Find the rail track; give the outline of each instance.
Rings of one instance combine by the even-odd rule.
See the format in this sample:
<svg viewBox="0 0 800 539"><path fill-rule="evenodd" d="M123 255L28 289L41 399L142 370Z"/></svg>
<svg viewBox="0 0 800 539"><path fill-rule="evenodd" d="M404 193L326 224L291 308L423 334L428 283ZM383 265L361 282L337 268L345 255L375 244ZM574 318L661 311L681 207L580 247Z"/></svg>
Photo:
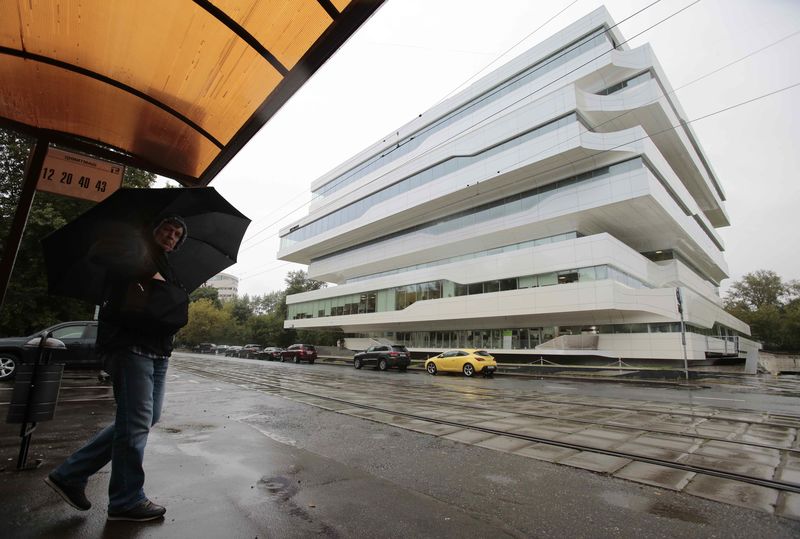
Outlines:
<svg viewBox="0 0 800 539"><path fill-rule="evenodd" d="M800 450L797 446L800 417L702 406L683 411L667 403L641 402L632 410L632 402L618 399L616 403L598 405L590 402L597 399L567 395L561 397L529 391L520 391L444 382L410 385L407 377L335 377L304 368L302 372L293 367L272 363L256 364L232 362L228 366L183 356L173 358L173 364L181 370L359 417L402 427L403 421L420 422L582 452L591 453L775 489L780 492L800 493L800 484L775 478L779 469L789 461L800 462ZM653 435L693 449L671 452L664 449L662 456L647 455L597 443L577 442L568 438L586 428L603 429L623 436L626 431L632 438ZM753 458L767 459L772 467L761 467L761 475L737 472L728 460L697 457L696 450L709 442L746 454L754 450ZM773 443L755 440L747 435L754 429ZM543 425L552 432L552 437L530 433ZM457 417L471 415L475 412L487 414L482 419L471 421ZM530 428L515 428L507 424L509 420L532 424ZM442 407L450 407L451 414L440 411ZM686 462L698 458L703 464ZM609 420L607 416L615 414L618 418ZM353 410L365 411L361 416Z"/></svg>

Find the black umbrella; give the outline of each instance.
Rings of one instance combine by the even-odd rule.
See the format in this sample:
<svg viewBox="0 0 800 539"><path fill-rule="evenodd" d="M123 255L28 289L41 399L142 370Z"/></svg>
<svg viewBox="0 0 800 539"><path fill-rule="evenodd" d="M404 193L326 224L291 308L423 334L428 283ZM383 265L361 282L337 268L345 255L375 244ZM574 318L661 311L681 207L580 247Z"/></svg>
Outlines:
<svg viewBox="0 0 800 539"><path fill-rule="evenodd" d="M235 263L241 241L250 221L212 188L120 189L71 222L42 239L50 293L101 303L107 270L93 261L89 251L100 241L137 241L137 235L149 234L163 217L177 215L185 221L189 235L179 249L167 255L176 276L186 290L190 292L221 271Z"/></svg>

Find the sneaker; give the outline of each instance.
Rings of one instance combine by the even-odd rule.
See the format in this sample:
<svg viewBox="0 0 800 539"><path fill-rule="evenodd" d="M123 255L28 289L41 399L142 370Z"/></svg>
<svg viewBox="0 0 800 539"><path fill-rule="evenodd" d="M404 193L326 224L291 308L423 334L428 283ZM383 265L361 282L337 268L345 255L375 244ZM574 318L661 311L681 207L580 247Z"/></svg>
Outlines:
<svg viewBox="0 0 800 539"><path fill-rule="evenodd" d="M67 503L78 510L85 511L91 509L91 504L85 495L84 488L71 486L64 483L58 479L51 472L44 480L46 484L62 497Z"/></svg>
<svg viewBox="0 0 800 539"><path fill-rule="evenodd" d="M164 507L156 504L146 499L144 501L129 509L124 511L115 512L109 511L108 516L108 520L131 521L137 521L137 522L153 520L163 517L166 511Z"/></svg>

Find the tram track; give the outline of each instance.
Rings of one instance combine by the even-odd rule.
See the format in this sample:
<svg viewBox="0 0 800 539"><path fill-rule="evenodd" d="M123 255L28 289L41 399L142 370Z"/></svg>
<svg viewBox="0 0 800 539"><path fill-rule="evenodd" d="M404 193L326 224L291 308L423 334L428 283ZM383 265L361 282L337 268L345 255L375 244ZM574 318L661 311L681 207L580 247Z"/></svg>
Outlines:
<svg viewBox="0 0 800 539"><path fill-rule="evenodd" d="M218 379L252 389L290 398L300 396L331 403L349 408L354 408L406 419L473 431L582 452L591 453L659 466L666 468L710 476L773 489L782 492L800 493L800 484L774 478L770 479L723 469L671 460L630 452L555 439L483 425L403 411L395 407L389 408L334 396L320 390L323 385L328 391L332 391L330 380L326 383L284 376L277 380L270 381L262 376L253 376L255 369L246 364L237 364L235 368L219 368L219 364L211 365L200 361L181 358L178 363L179 368L200 376ZM751 446L778 452L783 462L789 454L797 455L798 449L704 436L693 436L699 439L716 441L734 445ZM622 428L677 437L688 437L689 435L666 431L612 424L607 426L617 429ZM576 420L555 416L546 416L547 420L570 421ZM581 424L603 426L602 422L582 420ZM538 418L542 416L514 411L514 415L532 415ZM300 387L287 387L287 383L298 384ZM478 407L477 403L471 402L468 407ZM382 422L369 417L355 416ZM308 404L314 404L295 398Z"/></svg>
<svg viewBox="0 0 800 539"><path fill-rule="evenodd" d="M800 430L800 416L781 414L767 413L767 419L749 420L740 418L743 413L764 414L753 410L731 409L717 406L708 412L706 406L699 404L691 404L692 410L688 412L662 408L662 405L647 401L636 410L640 415L650 415L654 420L663 415L690 418L694 420L703 419L713 421L732 422L763 427L792 428ZM519 403L524 402L549 404L564 407L586 407L593 411L608 410L631 412L630 405L616 405L578 402L572 397L567 401L521 393L511 393L503 389L450 387L436 386L437 398L431 402L437 403L441 402L442 390L471 398L477 396L488 397L497 402ZM618 422L608 422L605 426L638 430L670 435L699 436L709 439L727 442L731 439L677 430L655 429ZM306 371L301 379L293 377L284 371L280 375L280 382L292 381L305 384L315 384L328 388L337 382L329 377ZM600 425L600 423L568 416L516 411L515 413L548 419ZM396 382L388 378L380 381L380 385L394 387L396 391L407 391L407 384ZM346 383L351 386L358 384L370 391L374 391L376 380L363 381L351 379ZM773 446L743 441L736 442L765 448L788 449L783 446ZM241 363L245 367L261 367L257 364L250 365ZM463 399L452 403L463 404ZM415 392L423 389L416 387ZM772 417L779 421L771 421Z"/></svg>
<svg viewBox="0 0 800 539"><path fill-rule="evenodd" d="M658 405L648 400L639 411L654 414L665 414L693 418L704 418L725 421L734 421L757 425L780 427L791 427L800 429L800 415L770 412L766 414L767 418L756 421L744 420L738 417L741 413L765 414L754 410L739 408L727 408L723 406L714 406L712 413L703 410L709 408L700 403L691 404L692 411L688 412L662 409ZM504 399L516 401L525 401L560 405L579 406L597 409L597 404L578 402L571 400L567 402L551 398L516 393L510 394L505 390L500 390L492 388L468 389L447 386L446 390L455 393L472 396L479 395L497 399L499 394ZM601 408L609 410L630 411L630 407L626 405L619 405L603 404ZM317 377L329 386L331 381L330 377L317 375L310 373L306 377ZM401 388L406 387L401 383L394 383L388 379L380 383ZM370 380L365 386L374 386L374 380ZM286 380L290 379L282 373L281 379ZM308 383L308 379L303 379L303 383ZM437 387L437 392L443 388ZM278 365L266 363L265 365Z"/></svg>

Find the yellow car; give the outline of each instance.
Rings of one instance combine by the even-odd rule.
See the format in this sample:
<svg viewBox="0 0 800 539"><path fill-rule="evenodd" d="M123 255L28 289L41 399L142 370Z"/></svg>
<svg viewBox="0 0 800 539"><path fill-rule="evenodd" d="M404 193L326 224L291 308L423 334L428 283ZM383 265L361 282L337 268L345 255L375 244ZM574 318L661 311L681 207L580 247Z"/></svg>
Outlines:
<svg viewBox="0 0 800 539"><path fill-rule="evenodd" d="M483 374L484 377L492 375L498 366L494 358L485 350L472 349L459 349L447 351L425 361L425 369L429 374L434 375L438 372L462 372L466 377L471 377L478 373Z"/></svg>

